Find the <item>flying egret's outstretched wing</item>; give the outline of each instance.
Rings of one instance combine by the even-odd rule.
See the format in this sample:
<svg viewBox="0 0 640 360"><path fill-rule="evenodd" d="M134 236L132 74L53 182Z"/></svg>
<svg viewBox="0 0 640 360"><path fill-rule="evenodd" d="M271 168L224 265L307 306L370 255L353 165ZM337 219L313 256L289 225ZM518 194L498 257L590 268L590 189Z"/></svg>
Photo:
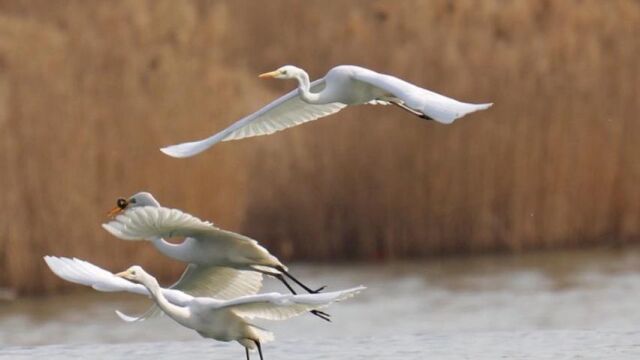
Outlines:
<svg viewBox="0 0 640 360"><path fill-rule="evenodd" d="M436 121L443 123L448 124L465 115L473 112L486 109L490 107L493 103L477 104L465 103L419 87L403 80L390 75L382 74L363 68L354 66L351 75L353 79L363 82L381 89L399 99L407 106L426 115Z"/></svg>
<svg viewBox="0 0 640 360"><path fill-rule="evenodd" d="M161 151L170 156L180 158L193 156L221 141L235 140L255 136L266 135L338 112L347 105L339 103L319 104L310 104L300 99L297 89L286 94L254 113L236 122L227 128L206 139L174 145L162 148ZM310 88L312 92L320 92L325 88L324 79L320 79L311 83Z"/></svg>
<svg viewBox="0 0 640 360"><path fill-rule="evenodd" d="M45 256L44 260L53 272L62 279L75 283L91 287L98 291L109 292L127 292L149 296L147 289L143 286L116 276L110 272L88 262L78 259L72 259L61 257ZM171 289L162 289L163 295L171 302L177 305L183 305L192 300L193 297L179 290Z"/></svg>
<svg viewBox="0 0 640 360"><path fill-rule="evenodd" d="M222 300L226 300L248 295L253 295L257 293L262 286L262 274L254 271L244 271L226 267L212 266L205 266L193 264L189 264L178 281L168 288L182 291L194 297L210 297ZM125 321L143 321L149 318L164 314L155 303L141 315L128 315L121 312L117 311L118 316Z"/></svg>
<svg viewBox="0 0 640 360"><path fill-rule="evenodd" d="M248 296L222 302L218 302L211 306L217 309L228 308L240 317L247 319L251 319L256 318L270 320L284 320L310 311L324 308L335 302L344 300L354 296L366 288L361 286L355 288L339 291L314 294L293 295L291 294L284 295L276 293L272 293Z"/></svg>

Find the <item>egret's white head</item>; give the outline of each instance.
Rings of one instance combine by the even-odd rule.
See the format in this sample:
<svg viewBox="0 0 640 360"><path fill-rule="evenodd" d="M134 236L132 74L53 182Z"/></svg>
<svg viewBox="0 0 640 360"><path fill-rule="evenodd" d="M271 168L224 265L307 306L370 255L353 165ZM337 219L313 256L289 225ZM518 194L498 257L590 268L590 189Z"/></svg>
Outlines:
<svg viewBox="0 0 640 360"><path fill-rule="evenodd" d="M142 279L149 276L144 270L143 268L137 265L135 265L122 272L116 274L116 276L132 281L138 283L142 282Z"/></svg>
<svg viewBox="0 0 640 360"><path fill-rule="evenodd" d="M305 72L301 69L292 65L285 65L274 71L269 72L265 73L259 75L260 78L266 78L287 79L294 79Z"/></svg>
<svg viewBox="0 0 640 360"><path fill-rule="evenodd" d="M128 208L143 206L147 206L160 207L160 203L153 197L151 193L147 192L138 192L132 196L127 199L125 198L118 198L115 206L108 214L109 217L113 217L117 215Z"/></svg>

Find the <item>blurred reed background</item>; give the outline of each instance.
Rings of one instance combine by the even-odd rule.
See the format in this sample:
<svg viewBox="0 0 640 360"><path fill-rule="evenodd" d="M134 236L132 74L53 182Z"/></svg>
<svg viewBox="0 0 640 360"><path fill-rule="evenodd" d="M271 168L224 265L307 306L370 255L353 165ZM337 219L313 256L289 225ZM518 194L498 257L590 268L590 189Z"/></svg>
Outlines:
<svg viewBox="0 0 640 360"><path fill-rule="evenodd" d="M637 115L640 111L640 2L631 0L503 1L268 1L0 1L0 286L27 293L51 291L65 286L46 270L41 255L77 256L116 270L137 262L167 280L183 267L159 255L150 245L115 240L99 227L117 197L148 189L167 206L182 209L258 239L281 258L298 260L379 259L493 251L511 251L636 242L640 233L640 171ZM356 107L319 121L267 137L224 143L193 159L172 159L157 151L161 146L207 136L255 110L296 85L292 82L258 80L256 75L288 63L303 67L316 79L336 64L356 64L393 74L435 91L469 102L495 102L495 107L446 126L418 120L393 107Z"/></svg>

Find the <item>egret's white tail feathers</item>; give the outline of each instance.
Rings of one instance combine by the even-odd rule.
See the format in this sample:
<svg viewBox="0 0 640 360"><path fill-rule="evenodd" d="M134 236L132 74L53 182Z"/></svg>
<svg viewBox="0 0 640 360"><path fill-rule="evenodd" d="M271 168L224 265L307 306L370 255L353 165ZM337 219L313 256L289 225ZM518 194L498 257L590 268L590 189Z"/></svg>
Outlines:
<svg viewBox="0 0 640 360"><path fill-rule="evenodd" d="M275 338L273 333L265 329L264 329L252 324L249 325L254 332L257 336L261 344L263 344L274 340Z"/></svg>
<svg viewBox="0 0 640 360"><path fill-rule="evenodd" d="M422 109L423 113L436 121L445 124L453 123L457 119L474 112L487 109L493 105L493 103L475 104L459 102L459 101L442 96L444 98L437 102L427 102Z"/></svg>
<svg viewBox="0 0 640 360"><path fill-rule="evenodd" d="M483 104L473 104L461 102L451 98L417 86L408 82L390 75L382 74L363 68L355 66L349 66L352 78L381 89L399 99L407 106L426 115L436 121L441 123L448 124L465 115L476 111L486 109L492 105L491 103Z"/></svg>

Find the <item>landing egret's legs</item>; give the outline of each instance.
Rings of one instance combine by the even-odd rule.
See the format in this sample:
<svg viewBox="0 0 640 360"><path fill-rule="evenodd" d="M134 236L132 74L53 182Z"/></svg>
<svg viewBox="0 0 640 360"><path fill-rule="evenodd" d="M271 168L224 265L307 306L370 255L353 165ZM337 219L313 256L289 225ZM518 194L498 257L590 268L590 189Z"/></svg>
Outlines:
<svg viewBox="0 0 640 360"><path fill-rule="evenodd" d="M281 266L277 266L276 269L300 286L306 291L309 293L313 294L318 293L325 289L326 287L327 286L323 286L315 290L313 290L308 287L294 277L287 271Z"/></svg>
<svg viewBox="0 0 640 360"><path fill-rule="evenodd" d="M255 343L256 343L260 358L260 360L264 360L263 357L261 346L261 345L259 341L255 341Z"/></svg>

